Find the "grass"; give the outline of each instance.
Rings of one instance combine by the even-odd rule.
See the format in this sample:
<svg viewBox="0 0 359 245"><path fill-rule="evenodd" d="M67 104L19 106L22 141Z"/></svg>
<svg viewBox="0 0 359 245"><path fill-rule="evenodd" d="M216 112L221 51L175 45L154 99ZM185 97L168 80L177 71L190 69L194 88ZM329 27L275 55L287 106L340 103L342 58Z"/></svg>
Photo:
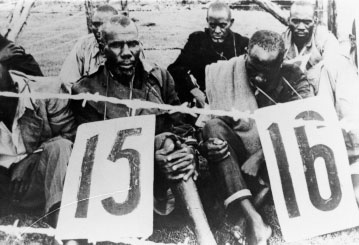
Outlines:
<svg viewBox="0 0 359 245"><path fill-rule="evenodd" d="M38 1L33 9L25 27L17 42L36 58L46 76L58 76L63 61L77 39L87 33L83 4L80 0L69 3L61 1ZM172 5L158 5L154 8L146 6L147 11L139 11L145 7L133 6L129 6L134 10L129 14L138 20L139 31L144 45L146 58L165 67L175 60L190 33L204 28L206 11L200 6L193 5L190 9ZM190 239L188 244L196 244L193 228L183 210L178 210L168 217L155 216L154 233L149 239L156 242L171 243L185 242L186 237ZM359 234L357 228L322 236L296 243L285 243L282 238L278 221L273 205L269 203L260 210L265 220L273 228L273 235L268 244L291 244L295 245L310 244L314 245L325 244L359 244ZM212 193L211 179L202 177L199 187L218 244L235 244L229 233L230 226L222 217L223 211L214 200ZM258 29L267 29L282 32L285 28L269 14L259 11L232 11L235 22L232 29L248 37ZM0 232L0 244L49 244L53 239L42 235L30 234L20 240ZM20 219L20 225L29 226L38 216L14 212L1 217L0 224L4 225L13 224L15 219ZM4 11L0 1L0 29L4 29L9 10ZM40 222L38 227L47 227L46 223ZM148 27L147 23L156 24Z"/></svg>

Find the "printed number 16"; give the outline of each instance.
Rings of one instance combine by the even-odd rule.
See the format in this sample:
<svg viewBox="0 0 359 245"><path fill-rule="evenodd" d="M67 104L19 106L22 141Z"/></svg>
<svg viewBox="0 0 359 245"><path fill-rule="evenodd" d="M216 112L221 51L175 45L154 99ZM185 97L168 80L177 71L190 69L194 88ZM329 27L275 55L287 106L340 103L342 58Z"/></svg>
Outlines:
<svg viewBox="0 0 359 245"><path fill-rule="evenodd" d="M323 144L318 144L310 147L308 141L307 134L304 126L294 129L303 164L303 171L304 171L311 204L318 209L324 211L329 211L335 209L339 204L342 197L342 193L333 151L327 146ZM288 162L287 155L279 128L278 123L274 123L268 128L276 157L278 166L286 205L289 217L293 218L301 215L298 206ZM324 159L331 192L331 196L327 199L323 199L320 194L314 166L315 161L318 157Z"/></svg>

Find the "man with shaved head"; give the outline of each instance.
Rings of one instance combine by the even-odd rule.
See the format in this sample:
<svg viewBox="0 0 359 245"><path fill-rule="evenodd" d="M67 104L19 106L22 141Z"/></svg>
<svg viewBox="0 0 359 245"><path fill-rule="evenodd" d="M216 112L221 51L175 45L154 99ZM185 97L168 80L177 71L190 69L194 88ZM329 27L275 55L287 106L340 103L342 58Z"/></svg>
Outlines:
<svg viewBox="0 0 359 245"><path fill-rule="evenodd" d="M191 102L195 99L198 107L203 107L206 101L205 89L205 69L206 65L213 63L219 60L228 60L235 56L239 56L245 53L245 49L248 43L248 38L244 37L239 34L234 32L230 29L234 21L231 15L231 11L227 4L219 1L215 1L209 5L206 18L208 25L204 32L200 31L190 34L187 42L175 62L167 68L175 80L176 89L182 102L186 101Z"/></svg>
<svg viewBox="0 0 359 245"><path fill-rule="evenodd" d="M72 85L82 77L95 73L98 69L105 61L105 57L103 53L103 42L101 37L101 33L100 29L113 15L117 15L118 11L113 7L109 5L103 5L98 7L94 12L91 19L91 29L92 33L85 36L80 39L75 45L65 60L61 69L59 76L62 82L66 87L70 91Z"/></svg>
<svg viewBox="0 0 359 245"><path fill-rule="evenodd" d="M317 16L313 2L306 0L298 0L293 3L290 10L290 16L288 21L289 27L283 35L287 52L284 58L289 63L295 63L301 66L302 70L305 71L310 81L314 86L317 92L318 88L319 66L317 66L322 60L334 61L339 54L339 43L332 33L329 32L325 26L319 25L317 23Z"/></svg>
<svg viewBox="0 0 359 245"><path fill-rule="evenodd" d="M155 178L154 182L155 204L155 212L161 215L165 215L172 211L174 207L165 202L169 197L170 189L175 194L176 200L183 200L193 219L196 229L196 234L201 244L216 244L203 211L193 179L196 179L194 150L185 138L180 137L175 134L173 128L182 127L179 118L157 109L138 109L134 111L124 105L101 102L87 101L83 107L83 101L72 101L72 106L78 124L90 122L137 115L156 114L155 159ZM72 94L88 93L123 99L133 99L162 104L179 105L180 103L174 88L174 82L168 71L158 66L139 59L142 49L137 28L134 22L126 16L120 15L112 17L102 30L106 63L95 73L81 79L72 86Z"/></svg>

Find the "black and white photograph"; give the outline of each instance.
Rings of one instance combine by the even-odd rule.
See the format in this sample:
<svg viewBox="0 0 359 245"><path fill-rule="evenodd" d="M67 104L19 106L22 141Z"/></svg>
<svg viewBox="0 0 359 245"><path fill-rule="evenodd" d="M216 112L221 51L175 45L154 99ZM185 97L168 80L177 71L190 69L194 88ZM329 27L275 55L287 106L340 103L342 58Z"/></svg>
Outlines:
<svg viewBox="0 0 359 245"><path fill-rule="evenodd" d="M14 245L296 245L359 244L359 72L358 68L359 24L359 0L0 0L0 244Z"/></svg>

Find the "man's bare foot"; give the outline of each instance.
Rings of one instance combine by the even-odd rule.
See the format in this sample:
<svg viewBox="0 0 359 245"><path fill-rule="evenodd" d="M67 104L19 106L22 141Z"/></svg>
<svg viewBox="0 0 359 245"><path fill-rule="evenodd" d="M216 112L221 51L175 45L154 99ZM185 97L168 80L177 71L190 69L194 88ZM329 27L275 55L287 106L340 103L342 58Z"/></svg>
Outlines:
<svg viewBox="0 0 359 245"><path fill-rule="evenodd" d="M257 222L253 222L251 226L248 221L249 228L248 226L248 244L251 245L266 245L268 240L271 236L272 234L272 230L269 226L264 223L262 219L261 219Z"/></svg>

